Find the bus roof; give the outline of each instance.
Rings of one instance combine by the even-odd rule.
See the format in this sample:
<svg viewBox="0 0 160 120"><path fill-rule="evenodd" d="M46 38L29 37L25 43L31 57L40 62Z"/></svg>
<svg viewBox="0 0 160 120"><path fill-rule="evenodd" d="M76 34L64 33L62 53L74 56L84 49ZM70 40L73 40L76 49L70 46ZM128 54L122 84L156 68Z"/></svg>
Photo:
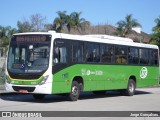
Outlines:
<svg viewBox="0 0 160 120"><path fill-rule="evenodd" d="M53 31L50 31L46 32L31 32L23 33L13 34L16 35L28 35L39 34L48 35L52 35L53 39L58 38L70 39L74 40L85 41L91 42L106 43L111 44L124 45L138 47L149 48L158 49L158 46L150 44L139 43L133 42L133 40L129 38L117 37L118 36L102 35L98 34L90 35L76 35L61 33L57 33Z"/></svg>

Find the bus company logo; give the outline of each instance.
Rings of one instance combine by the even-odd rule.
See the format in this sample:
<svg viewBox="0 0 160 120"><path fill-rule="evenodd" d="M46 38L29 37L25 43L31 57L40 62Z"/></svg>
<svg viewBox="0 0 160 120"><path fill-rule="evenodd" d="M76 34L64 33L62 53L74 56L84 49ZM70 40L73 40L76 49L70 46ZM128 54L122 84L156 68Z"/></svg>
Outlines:
<svg viewBox="0 0 160 120"><path fill-rule="evenodd" d="M143 67L140 71L140 78L144 79L145 78L147 77L148 73L148 71L146 67Z"/></svg>
<svg viewBox="0 0 160 120"><path fill-rule="evenodd" d="M82 74L83 75L87 75L88 77L91 73L91 71L90 70L83 69L81 70Z"/></svg>
<svg viewBox="0 0 160 120"><path fill-rule="evenodd" d="M90 76L89 75L91 74L91 71L89 70L87 70L86 75Z"/></svg>
<svg viewBox="0 0 160 120"><path fill-rule="evenodd" d="M84 77L84 75L87 76L93 75L98 76L102 76L103 75L103 71L101 70L90 70L82 69L81 72Z"/></svg>
<svg viewBox="0 0 160 120"><path fill-rule="evenodd" d="M82 69L81 71L82 75L86 75L86 69Z"/></svg>

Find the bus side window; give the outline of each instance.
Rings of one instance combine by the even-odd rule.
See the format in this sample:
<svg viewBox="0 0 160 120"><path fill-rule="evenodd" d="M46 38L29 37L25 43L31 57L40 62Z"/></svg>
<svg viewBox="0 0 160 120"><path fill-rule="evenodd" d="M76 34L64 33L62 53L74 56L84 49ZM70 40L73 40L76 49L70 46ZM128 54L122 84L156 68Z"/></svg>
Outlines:
<svg viewBox="0 0 160 120"><path fill-rule="evenodd" d="M116 63L119 64L127 64L127 47L125 46L117 46L115 47L115 51Z"/></svg>
<svg viewBox="0 0 160 120"><path fill-rule="evenodd" d="M158 50L154 50L152 48L149 53L150 53L150 65L158 65Z"/></svg>
<svg viewBox="0 0 160 120"><path fill-rule="evenodd" d="M114 46L112 45L102 45L101 48L101 59L102 63L114 63Z"/></svg>
<svg viewBox="0 0 160 120"><path fill-rule="evenodd" d="M99 48L99 45L97 44L92 43L88 43L86 44L86 48L85 61L88 62L100 62Z"/></svg>
<svg viewBox="0 0 160 120"><path fill-rule="evenodd" d="M53 61L53 63L66 63L67 61L67 52L66 47L56 47L54 51L54 55L52 56L54 56Z"/></svg>
<svg viewBox="0 0 160 120"><path fill-rule="evenodd" d="M138 52L138 48L133 47L129 47L128 50L128 63L131 64L138 64L139 62Z"/></svg>
<svg viewBox="0 0 160 120"><path fill-rule="evenodd" d="M139 48L139 52L140 64L143 65L148 65L149 63L149 56L148 52L149 54L148 49L145 49L141 48L140 50Z"/></svg>
<svg viewBox="0 0 160 120"><path fill-rule="evenodd" d="M82 43L78 43L76 42L72 44L72 62L83 62L83 44Z"/></svg>

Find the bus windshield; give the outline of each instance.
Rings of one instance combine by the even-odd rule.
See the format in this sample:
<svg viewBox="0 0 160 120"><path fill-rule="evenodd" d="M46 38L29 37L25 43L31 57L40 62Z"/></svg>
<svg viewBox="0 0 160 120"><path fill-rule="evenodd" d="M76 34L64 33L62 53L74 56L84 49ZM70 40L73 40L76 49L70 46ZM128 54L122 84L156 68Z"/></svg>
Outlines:
<svg viewBox="0 0 160 120"><path fill-rule="evenodd" d="M16 35L18 36L13 36L13 37L10 44L8 56L8 65L7 67L9 72L13 74L17 73L20 74L30 74L28 73L37 74L42 73L47 70L49 63L49 55L50 51L51 37L48 35Z"/></svg>

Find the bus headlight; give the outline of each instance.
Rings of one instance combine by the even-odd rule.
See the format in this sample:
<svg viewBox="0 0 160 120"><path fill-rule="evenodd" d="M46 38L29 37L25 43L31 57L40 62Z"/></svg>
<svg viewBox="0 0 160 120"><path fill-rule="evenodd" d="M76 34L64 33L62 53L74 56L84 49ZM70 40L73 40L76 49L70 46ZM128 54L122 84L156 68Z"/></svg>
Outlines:
<svg viewBox="0 0 160 120"><path fill-rule="evenodd" d="M45 83L47 80L49 76L50 75L46 75L46 77L45 75L42 81L41 81L39 85L45 84Z"/></svg>

